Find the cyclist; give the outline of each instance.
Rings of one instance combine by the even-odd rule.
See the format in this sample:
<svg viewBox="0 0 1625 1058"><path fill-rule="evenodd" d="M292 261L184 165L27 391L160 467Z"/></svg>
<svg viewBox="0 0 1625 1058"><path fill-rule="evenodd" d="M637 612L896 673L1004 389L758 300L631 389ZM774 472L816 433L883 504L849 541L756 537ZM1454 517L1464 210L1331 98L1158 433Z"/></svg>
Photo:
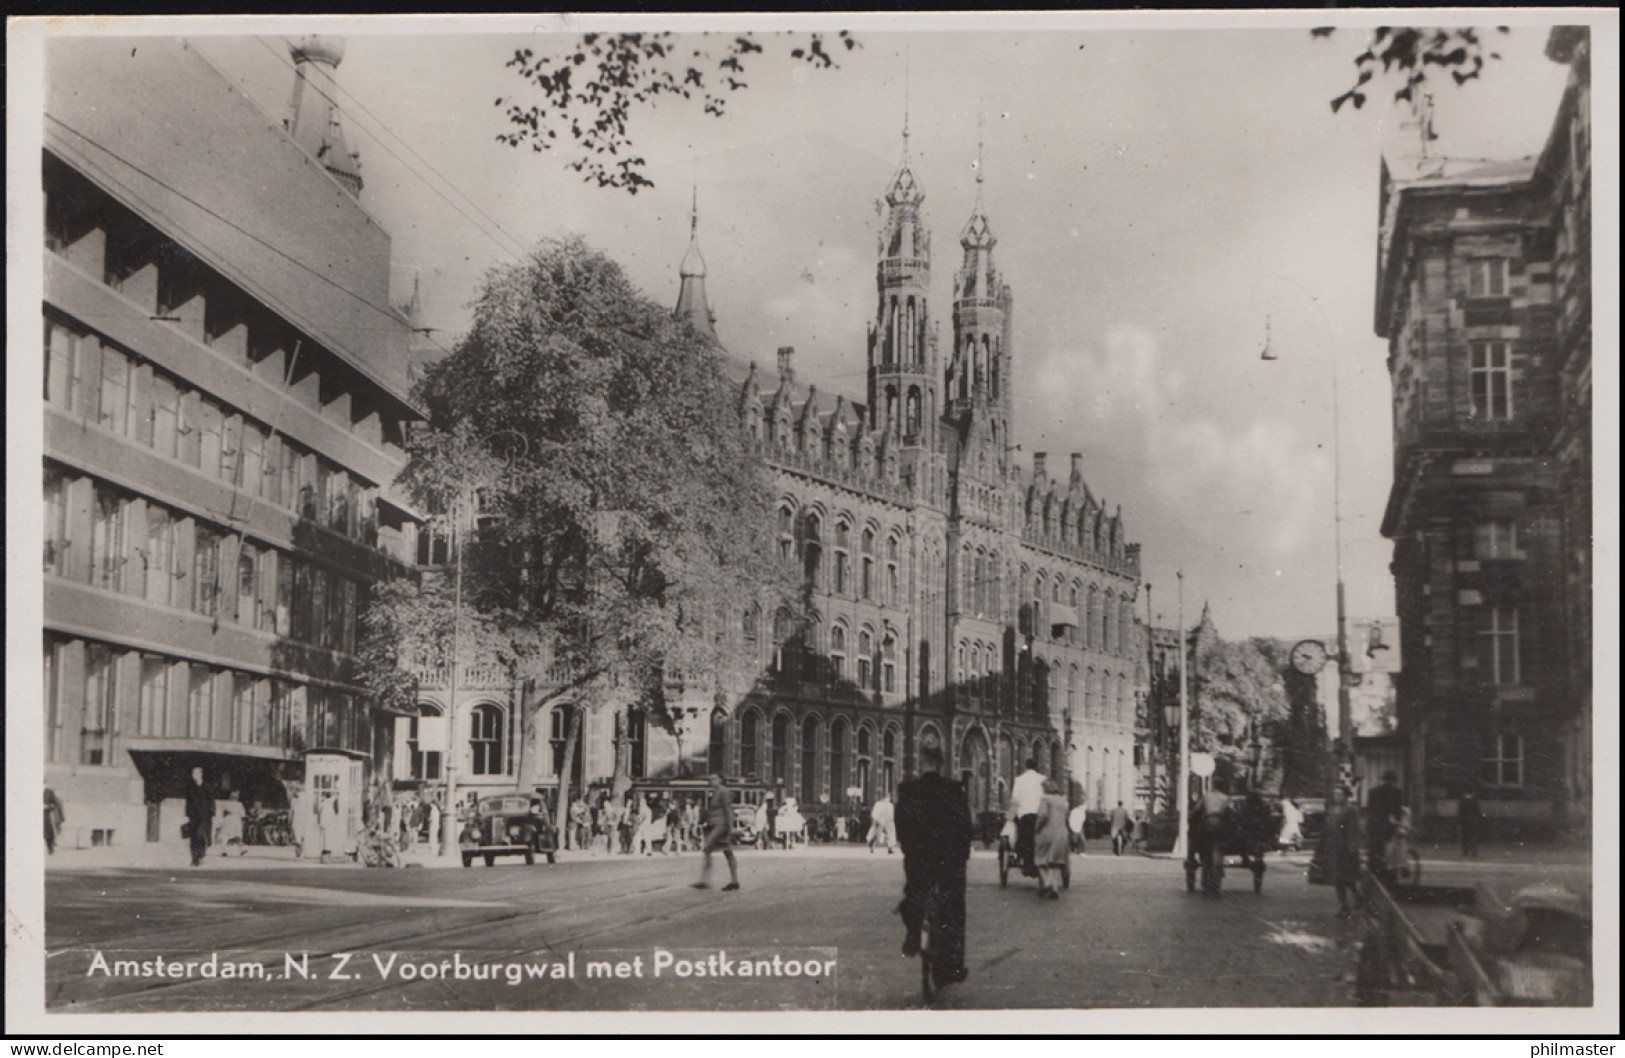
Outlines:
<svg viewBox="0 0 1625 1058"><path fill-rule="evenodd" d="M904 955L920 953L920 929L925 916L928 893L937 890L931 937L934 980L939 986L964 981L968 973L964 965L966 865L975 831L963 785L940 775L945 760L939 747L927 745L920 750L921 775L898 785L895 809L896 836L904 854L905 884L903 900L897 908L905 923Z"/></svg>

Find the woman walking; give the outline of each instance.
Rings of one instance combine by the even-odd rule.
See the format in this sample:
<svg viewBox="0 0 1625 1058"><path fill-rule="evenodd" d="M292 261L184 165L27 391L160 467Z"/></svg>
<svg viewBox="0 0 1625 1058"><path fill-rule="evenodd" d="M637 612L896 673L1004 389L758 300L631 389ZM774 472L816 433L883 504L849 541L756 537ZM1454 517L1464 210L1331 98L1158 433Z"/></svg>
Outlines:
<svg viewBox="0 0 1625 1058"><path fill-rule="evenodd" d="M1040 883L1039 895L1044 898L1059 899L1059 886L1070 855L1070 836L1067 807L1060 795L1060 787L1054 779L1045 779L1042 784L1042 795L1038 807L1034 838L1034 861L1038 868Z"/></svg>

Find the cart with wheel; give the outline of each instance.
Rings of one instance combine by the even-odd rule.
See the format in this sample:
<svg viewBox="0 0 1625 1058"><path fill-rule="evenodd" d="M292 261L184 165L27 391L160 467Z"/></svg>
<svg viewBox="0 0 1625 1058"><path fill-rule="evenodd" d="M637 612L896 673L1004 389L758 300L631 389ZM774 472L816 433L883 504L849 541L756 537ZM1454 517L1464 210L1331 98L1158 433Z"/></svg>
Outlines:
<svg viewBox="0 0 1625 1058"><path fill-rule="evenodd" d="M1227 865L1249 871L1252 876L1254 893L1261 893L1266 869L1266 853L1274 848L1279 827L1266 804L1245 802L1233 803L1215 818L1209 819L1200 810L1192 815L1184 864L1188 892L1195 892L1199 875L1203 892L1215 896L1221 891L1224 873Z"/></svg>
<svg viewBox="0 0 1625 1058"><path fill-rule="evenodd" d="M1038 868L1033 862L1031 839L1026 842L1027 848L1017 848L1023 843L1018 841L1018 830L1016 821L1008 820L999 834L997 850L1000 883L1001 887L1007 887L1012 871L1029 878L1038 878ZM1070 863L1063 865L1061 871L1061 887L1068 890L1070 886Z"/></svg>

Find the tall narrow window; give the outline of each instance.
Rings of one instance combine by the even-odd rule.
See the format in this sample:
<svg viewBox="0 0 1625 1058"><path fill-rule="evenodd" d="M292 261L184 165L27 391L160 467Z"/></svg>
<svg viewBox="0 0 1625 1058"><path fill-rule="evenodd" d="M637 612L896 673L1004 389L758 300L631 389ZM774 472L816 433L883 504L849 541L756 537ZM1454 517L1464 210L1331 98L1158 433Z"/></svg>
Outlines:
<svg viewBox="0 0 1625 1058"><path fill-rule="evenodd" d="M731 773L727 753L727 716L721 708L714 708L710 717L706 764L710 773L725 777Z"/></svg>
<svg viewBox="0 0 1625 1058"><path fill-rule="evenodd" d="M774 717L771 727L771 780L777 783L788 782L788 760L790 727L789 718L781 713Z"/></svg>
<svg viewBox="0 0 1625 1058"><path fill-rule="evenodd" d="M1476 298L1505 297L1509 292L1509 261L1504 258L1480 258L1467 261L1469 297Z"/></svg>
<svg viewBox="0 0 1625 1058"><path fill-rule="evenodd" d="M151 655L143 655L141 661L141 693L137 732L143 736L160 736L166 733L164 726L169 694L169 677L170 665L167 658Z"/></svg>
<svg viewBox="0 0 1625 1058"><path fill-rule="evenodd" d="M188 728L186 735L193 739L209 739L214 737L212 725L214 709L214 682L212 669L202 665L190 665L189 670L188 707Z"/></svg>
<svg viewBox="0 0 1625 1058"><path fill-rule="evenodd" d="M216 614L220 583L219 578L219 567L222 536L214 530L200 525L196 531L192 609L197 613L211 617Z"/></svg>
<svg viewBox="0 0 1625 1058"><path fill-rule="evenodd" d="M1502 733L1490 737L1482 767L1481 778L1484 783L1494 786L1518 786L1523 784L1524 745L1522 736Z"/></svg>
<svg viewBox="0 0 1625 1058"><path fill-rule="evenodd" d="M858 683L860 689L867 690L872 688L873 662L872 654L873 648L873 641L871 632L864 630L859 633L858 646L858 659L857 663Z"/></svg>
<svg viewBox="0 0 1625 1058"><path fill-rule="evenodd" d="M1469 377L1471 396L1471 414L1474 419L1490 421L1504 421L1513 418L1513 402L1510 351L1510 343L1502 341L1472 343Z"/></svg>
<svg viewBox="0 0 1625 1058"><path fill-rule="evenodd" d="M818 748L819 720L816 715L811 714L804 718L801 729L801 756L800 799L803 805L809 805L822 800L818 771Z"/></svg>
<svg viewBox="0 0 1625 1058"><path fill-rule="evenodd" d="M240 547L237 562L237 591L235 603L235 619L238 623L251 627L256 624L257 601L257 580L259 549L245 541Z"/></svg>
<svg viewBox="0 0 1625 1058"><path fill-rule="evenodd" d="M99 644L91 644L86 653L85 688L79 762L88 765L101 765L110 763L110 734L117 696L116 663L117 657L109 647Z"/></svg>
<svg viewBox="0 0 1625 1058"><path fill-rule="evenodd" d="M126 498L110 488L97 484L94 489L91 549L91 583L98 587L116 590L122 581L121 571L126 560L124 531Z"/></svg>
<svg viewBox="0 0 1625 1058"><path fill-rule="evenodd" d="M633 710L628 713L626 730L628 747L628 774L635 779L646 775L647 761L647 720L645 714L639 710Z"/></svg>
<svg viewBox="0 0 1625 1058"><path fill-rule="evenodd" d="M1483 625L1480 631L1480 668L1487 683L1497 685L1516 685L1520 683L1519 621L1517 608L1508 606L1489 606L1484 608Z"/></svg>
<svg viewBox="0 0 1625 1058"><path fill-rule="evenodd" d="M102 360L102 379L99 416L100 425L120 435L127 434L129 422L130 360L122 351L112 348L104 348Z"/></svg>
<svg viewBox="0 0 1625 1058"><path fill-rule="evenodd" d="M490 703L483 703L474 707L471 715L470 742L471 772L477 775L503 775L504 714L502 710Z"/></svg>
<svg viewBox="0 0 1625 1058"><path fill-rule="evenodd" d="M745 713L741 720L740 731L740 751L741 771L744 776L755 776L757 771L757 758L759 734L758 727L758 715L753 711Z"/></svg>

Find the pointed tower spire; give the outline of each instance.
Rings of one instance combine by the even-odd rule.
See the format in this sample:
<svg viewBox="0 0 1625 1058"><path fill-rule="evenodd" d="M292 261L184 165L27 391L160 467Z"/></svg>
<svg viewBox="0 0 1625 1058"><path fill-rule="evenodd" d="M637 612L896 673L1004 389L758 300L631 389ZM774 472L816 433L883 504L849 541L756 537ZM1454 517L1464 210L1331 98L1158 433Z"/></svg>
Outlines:
<svg viewBox="0 0 1625 1058"><path fill-rule="evenodd" d="M335 73L344 56L344 44L341 38L308 35L289 45L295 65L295 78L289 117L284 125L291 137L353 196L358 197L363 185L358 154L350 150L340 120Z"/></svg>
<svg viewBox="0 0 1625 1058"><path fill-rule="evenodd" d="M691 240L680 267L680 290L673 316L688 320L695 330L714 341L718 340L713 326L715 319L711 312L705 290L706 267L698 245L697 233L698 215L696 174L691 201Z"/></svg>

